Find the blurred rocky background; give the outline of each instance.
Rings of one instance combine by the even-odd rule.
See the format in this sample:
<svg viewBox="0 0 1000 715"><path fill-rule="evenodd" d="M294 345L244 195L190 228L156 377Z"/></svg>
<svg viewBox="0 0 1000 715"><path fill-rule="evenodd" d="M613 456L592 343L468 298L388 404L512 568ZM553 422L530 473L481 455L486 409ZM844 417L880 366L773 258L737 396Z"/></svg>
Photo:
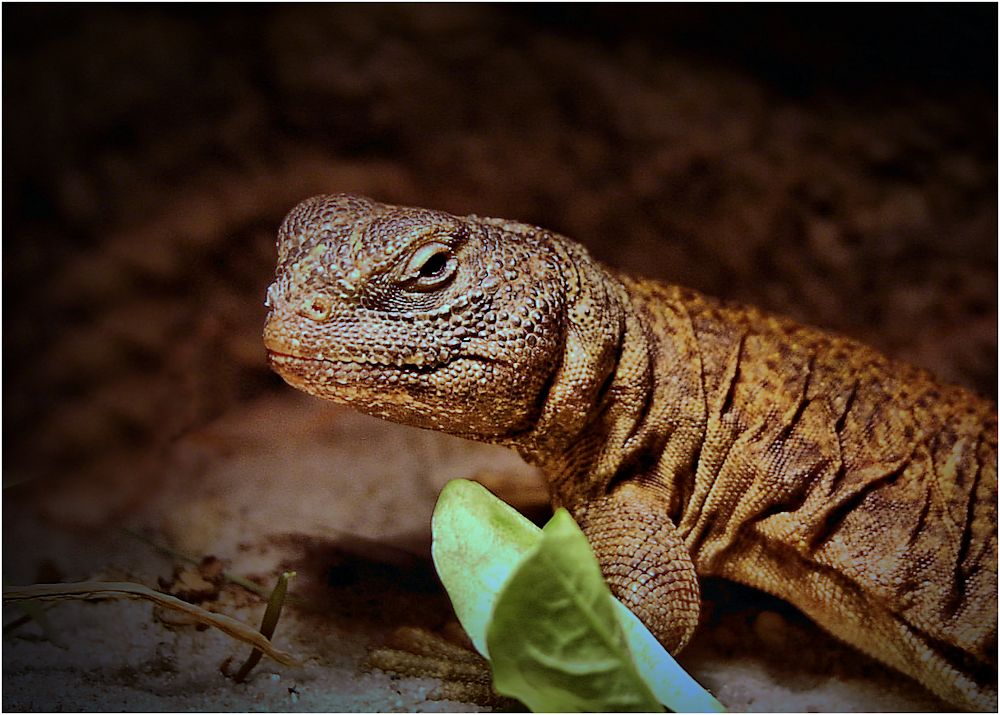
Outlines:
<svg viewBox="0 0 1000 715"><path fill-rule="evenodd" d="M291 205L315 192L356 191L389 201L526 220L569 234L616 266L752 303L855 336L991 396L996 393L997 204L996 6L956 5L816 7L613 5L104 6L22 5L4 7L3 313L5 478L127 469L154 458L156 447L255 394L282 387L266 368L259 338L276 228Z"/></svg>

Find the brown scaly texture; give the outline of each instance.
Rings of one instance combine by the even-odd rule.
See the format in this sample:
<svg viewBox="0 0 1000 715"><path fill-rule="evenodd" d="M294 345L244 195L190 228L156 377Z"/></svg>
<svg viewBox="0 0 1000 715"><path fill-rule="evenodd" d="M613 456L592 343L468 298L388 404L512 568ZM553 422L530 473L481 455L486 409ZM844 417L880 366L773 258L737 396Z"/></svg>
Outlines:
<svg viewBox="0 0 1000 715"><path fill-rule="evenodd" d="M621 276L594 261L580 245L543 229L515 222L385 205L356 196L338 195L307 199L289 214L279 233L277 279L269 290L265 340L272 365L292 386L387 419L511 446L545 470L554 504L568 507L583 527L613 589L674 653L684 646L698 622L698 575L725 576L783 597L846 642L911 676L951 704L968 709L996 709L997 595L997 426L995 407L962 388L940 385L926 372L886 358L856 342L678 287Z"/></svg>

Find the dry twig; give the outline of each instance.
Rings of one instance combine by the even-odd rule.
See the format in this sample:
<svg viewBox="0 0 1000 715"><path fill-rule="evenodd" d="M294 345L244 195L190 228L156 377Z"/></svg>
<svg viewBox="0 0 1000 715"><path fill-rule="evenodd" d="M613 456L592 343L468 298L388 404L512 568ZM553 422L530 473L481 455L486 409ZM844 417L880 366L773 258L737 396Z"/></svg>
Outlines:
<svg viewBox="0 0 1000 715"><path fill-rule="evenodd" d="M246 642L283 665L299 665L299 661L291 654L274 647L265 636L253 628L229 616L215 613L139 584L124 582L85 581L74 583L40 584L18 587L3 586L3 598L5 602L21 602L26 601L115 598L139 598L151 601L161 606L185 613L200 622L217 628L231 637Z"/></svg>

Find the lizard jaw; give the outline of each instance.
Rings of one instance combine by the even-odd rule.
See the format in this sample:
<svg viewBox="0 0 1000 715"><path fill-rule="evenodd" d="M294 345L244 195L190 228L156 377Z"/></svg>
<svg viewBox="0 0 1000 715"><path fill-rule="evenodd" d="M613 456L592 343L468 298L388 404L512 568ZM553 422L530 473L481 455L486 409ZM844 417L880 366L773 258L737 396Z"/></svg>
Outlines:
<svg viewBox="0 0 1000 715"><path fill-rule="evenodd" d="M497 404L488 387L491 381L490 374L497 361L473 356L457 355L440 364L418 366L408 365L383 365L353 360L337 362L333 360L303 357L278 351L268 350L268 360L272 369L291 386L320 398L351 407L364 413L408 425L443 431L479 439L498 437L490 424L479 424L471 411L453 408L442 417L442 398L434 384L444 374L454 376L471 375L472 379L464 386L467 391L487 400L494 408ZM474 404L476 399L471 397L462 403Z"/></svg>
<svg viewBox="0 0 1000 715"><path fill-rule="evenodd" d="M409 371L403 368L355 359L339 360L315 357L309 357L268 350L268 365L289 384L308 393L340 403L350 404L374 390L384 395L386 389L399 388L401 382L407 381Z"/></svg>

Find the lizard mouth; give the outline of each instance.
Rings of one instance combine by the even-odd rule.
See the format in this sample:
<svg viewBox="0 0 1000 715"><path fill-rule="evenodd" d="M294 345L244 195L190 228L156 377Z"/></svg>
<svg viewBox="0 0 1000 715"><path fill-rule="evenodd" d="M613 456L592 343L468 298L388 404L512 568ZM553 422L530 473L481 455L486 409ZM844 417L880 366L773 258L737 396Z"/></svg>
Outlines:
<svg viewBox="0 0 1000 715"><path fill-rule="evenodd" d="M421 356L397 359L350 356L305 356L273 349L267 349L268 364L279 371L283 368L290 369L296 368L316 371L333 370L339 372L350 372L367 370L376 371L389 371L409 373L429 373L445 368L454 363L465 360L489 364L498 362L488 357L474 355L454 354L444 359L430 360Z"/></svg>
<svg viewBox="0 0 1000 715"><path fill-rule="evenodd" d="M328 356L324 355L308 356L268 349L268 359L271 364L277 366L287 365L310 366L342 367L353 366L372 368L398 368L403 369L411 367L422 367L415 364L411 365L403 362L386 359L367 358L354 356Z"/></svg>
<svg viewBox="0 0 1000 715"><path fill-rule="evenodd" d="M412 357L395 359L372 356L340 355L320 355L308 356L268 349L267 354L268 362L275 368L289 367L310 368L317 370L332 369L340 371L363 370L391 370L403 372L425 373L432 372L461 359L480 360L480 358L468 355L452 355L443 360L439 359L430 360L419 354ZM482 362L490 362L483 357Z"/></svg>
<svg viewBox="0 0 1000 715"><path fill-rule="evenodd" d="M270 349L267 349L268 358L272 361L280 363L285 362L316 363L349 363L368 364L375 365L380 363L374 360L366 360L353 357L306 356L293 353Z"/></svg>

